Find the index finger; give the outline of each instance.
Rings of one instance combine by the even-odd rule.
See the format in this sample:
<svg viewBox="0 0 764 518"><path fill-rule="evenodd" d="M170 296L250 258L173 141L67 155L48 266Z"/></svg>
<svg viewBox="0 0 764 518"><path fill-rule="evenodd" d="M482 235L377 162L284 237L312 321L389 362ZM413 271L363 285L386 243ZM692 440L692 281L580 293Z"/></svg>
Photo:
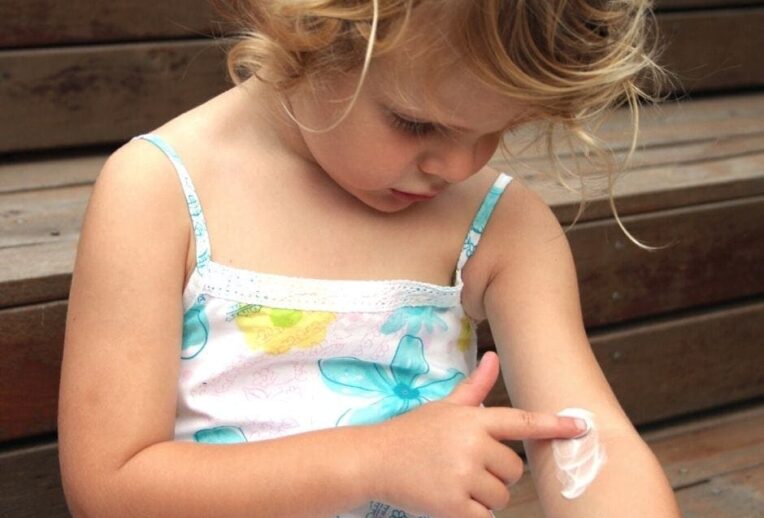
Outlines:
<svg viewBox="0 0 764 518"><path fill-rule="evenodd" d="M488 431L496 440L554 439L568 439L582 436L588 432L588 426L585 420L581 419L519 409L494 407L485 409L489 411Z"/></svg>

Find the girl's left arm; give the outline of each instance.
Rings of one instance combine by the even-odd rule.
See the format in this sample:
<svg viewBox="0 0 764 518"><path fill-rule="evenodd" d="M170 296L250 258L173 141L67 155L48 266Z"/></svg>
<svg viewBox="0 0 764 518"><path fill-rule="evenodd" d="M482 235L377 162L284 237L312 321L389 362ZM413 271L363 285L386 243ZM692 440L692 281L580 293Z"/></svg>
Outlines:
<svg viewBox="0 0 764 518"><path fill-rule="evenodd" d="M592 412L607 459L600 473L582 495L570 500L563 497L550 441L524 441L540 501L547 516L560 517L616 516L623 517L678 517L679 512L672 490L656 458L638 434L621 408L595 358L584 329L575 268L568 241L553 213L541 199L517 182L513 182L495 216L494 233L486 244L494 265L484 292L483 303L501 361L504 380L514 406L526 410L554 413L569 407L583 408Z"/></svg>

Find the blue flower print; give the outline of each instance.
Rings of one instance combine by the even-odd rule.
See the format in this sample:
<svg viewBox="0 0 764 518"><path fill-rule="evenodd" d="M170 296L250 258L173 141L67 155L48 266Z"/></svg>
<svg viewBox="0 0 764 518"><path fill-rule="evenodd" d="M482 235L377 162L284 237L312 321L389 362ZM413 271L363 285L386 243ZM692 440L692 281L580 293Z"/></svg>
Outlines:
<svg viewBox="0 0 764 518"><path fill-rule="evenodd" d="M413 335L418 334L422 326L426 328L428 333L432 333L435 326L444 331L448 329L448 324L437 315L448 311L448 308L440 308L433 306L407 306L399 309L392 313L382 326L380 330L384 334L393 334L406 326L406 334Z"/></svg>
<svg viewBox="0 0 764 518"><path fill-rule="evenodd" d="M373 501L369 503L369 510L365 516L365 518L430 518L427 516L416 516L409 514L402 510L392 508L390 505L379 502Z"/></svg>
<svg viewBox="0 0 764 518"><path fill-rule="evenodd" d="M199 443L214 444L234 444L247 442L246 436L240 428L232 426L221 426L219 427L199 430L194 435L194 441Z"/></svg>
<svg viewBox="0 0 764 518"><path fill-rule="evenodd" d="M194 304L184 313L183 324L181 358L184 360L190 360L197 356L204 348L208 341L210 325L205 312L205 300L204 296L200 296Z"/></svg>
<svg viewBox="0 0 764 518"><path fill-rule="evenodd" d="M467 258L470 258L474 253L477 247L476 241L473 238L473 231L470 232L465 240L463 247L463 250Z"/></svg>
<svg viewBox="0 0 764 518"><path fill-rule="evenodd" d="M377 399L366 407L350 409L341 415L336 426L378 423L404 413L426 402L443 398L450 393L466 375L455 369L449 369L441 379L434 379L430 377L420 378L429 372L430 368L424 356L424 347L421 339L415 336L405 335L400 340L395 354L390 365L386 366L349 357L341 357L318 361L319 367L324 382L330 389L341 394Z"/></svg>

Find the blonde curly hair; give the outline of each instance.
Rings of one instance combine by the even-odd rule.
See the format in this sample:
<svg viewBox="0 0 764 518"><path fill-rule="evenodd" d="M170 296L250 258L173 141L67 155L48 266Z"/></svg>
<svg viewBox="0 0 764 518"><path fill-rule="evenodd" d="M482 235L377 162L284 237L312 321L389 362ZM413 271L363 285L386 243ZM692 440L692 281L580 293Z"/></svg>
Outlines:
<svg viewBox="0 0 764 518"><path fill-rule="evenodd" d="M372 59L399 48L415 9L428 9L428 22L435 30L418 33L423 54L440 55L447 44L482 84L508 98L525 103L543 123L535 140L544 139L557 179L566 187L565 174L580 180L581 205L571 227L580 217L586 205L586 190L580 170L571 171L560 161L557 146L557 130L561 128L572 151L582 150L596 171L606 175L611 209L622 231L642 249L657 249L640 242L625 229L615 207L613 189L616 173L628 166L637 144L640 101L657 102L670 75L656 63L658 46L651 0L212 0L219 10L240 27L237 40L228 53L227 63L230 76L236 85L254 76L285 95L300 85L313 84L338 73L360 70L357 88L342 117L325 130L336 127L349 112L363 84ZM617 164L607 146L594 135L605 114L626 103L632 114L632 136L629 151L621 164ZM507 157L513 154L502 141L502 151Z"/></svg>

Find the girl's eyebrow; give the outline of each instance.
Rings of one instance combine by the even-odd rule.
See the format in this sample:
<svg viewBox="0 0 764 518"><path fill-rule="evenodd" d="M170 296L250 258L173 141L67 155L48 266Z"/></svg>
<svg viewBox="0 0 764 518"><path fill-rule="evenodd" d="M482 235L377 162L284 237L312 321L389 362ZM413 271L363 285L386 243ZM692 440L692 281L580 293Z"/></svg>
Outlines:
<svg viewBox="0 0 764 518"><path fill-rule="evenodd" d="M414 116L404 112L400 112L396 109L395 111L401 116L404 117L412 122L422 124L429 124L440 129L459 132L466 133L472 132L473 130L454 124L433 120L426 119L422 119L418 116Z"/></svg>
<svg viewBox="0 0 764 518"><path fill-rule="evenodd" d="M453 124L433 119L426 119L410 114L408 109L400 107L396 107L393 102L392 105L388 108L397 114L415 123L425 124L429 124L437 128L444 130L448 130L465 133L469 133L475 131L471 129L463 127L457 124ZM516 117L503 126L497 132L505 132L522 121L522 117Z"/></svg>

